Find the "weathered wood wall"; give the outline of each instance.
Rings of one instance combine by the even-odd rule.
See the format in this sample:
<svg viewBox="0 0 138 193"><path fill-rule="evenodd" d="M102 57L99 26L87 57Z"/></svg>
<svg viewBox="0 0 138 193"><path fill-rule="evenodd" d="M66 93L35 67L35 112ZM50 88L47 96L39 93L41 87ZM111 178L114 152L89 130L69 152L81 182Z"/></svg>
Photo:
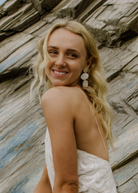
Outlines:
<svg viewBox="0 0 138 193"><path fill-rule="evenodd" d="M41 175L44 164L44 141L46 126L41 107L37 98L30 102L29 95L30 84L32 80L32 76L28 72L29 67L36 60L37 54L36 46L38 39L44 35L49 28L61 18L67 17L71 17L83 23L90 31L96 40L101 58L102 63L106 72L106 78L109 83L108 94L108 100L114 109L115 115L113 125L114 143L115 149L110 151L110 160L114 176L118 189L118 193L138 193L138 0L56 0L50 1L28 0L10 0L0 6L0 92L0 193L29 193L33 191Z"/></svg>

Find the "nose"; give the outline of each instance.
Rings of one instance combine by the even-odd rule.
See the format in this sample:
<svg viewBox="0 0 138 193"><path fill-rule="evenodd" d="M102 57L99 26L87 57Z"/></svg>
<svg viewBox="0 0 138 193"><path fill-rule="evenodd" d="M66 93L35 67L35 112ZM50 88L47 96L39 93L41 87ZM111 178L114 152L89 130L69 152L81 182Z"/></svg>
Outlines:
<svg viewBox="0 0 138 193"><path fill-rule="evenodd" d="M55 65L59 67L64 67L66 64L64 57L64 56L65 55L61 54L59 55L58 55L57 59L56 57Z"/></svg>

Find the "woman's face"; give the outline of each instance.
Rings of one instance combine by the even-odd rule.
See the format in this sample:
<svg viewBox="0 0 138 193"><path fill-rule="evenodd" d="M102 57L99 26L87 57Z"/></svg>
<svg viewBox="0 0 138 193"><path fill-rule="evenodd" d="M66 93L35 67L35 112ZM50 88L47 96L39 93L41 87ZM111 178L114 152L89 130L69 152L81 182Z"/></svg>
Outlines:
<svg viewBox="0 0 138 193"><path fill-rule="evenodd" d="M58 28L60 29L55 30L51 35L48 42L47 50L49 54L51 59L47 65L45 69L47 75L53 86L74 86L78 85L82 71L89 63L86 59L87 57L86 49L85 48L84 41L82 37L63 28Z"/></svg>

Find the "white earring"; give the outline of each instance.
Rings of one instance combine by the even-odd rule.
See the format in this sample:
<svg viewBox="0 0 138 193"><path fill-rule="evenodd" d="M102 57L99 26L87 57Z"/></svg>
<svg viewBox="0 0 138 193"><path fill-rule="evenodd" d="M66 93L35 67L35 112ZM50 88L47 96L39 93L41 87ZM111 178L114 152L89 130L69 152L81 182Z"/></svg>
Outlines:
<svg viewBox="0 0 138 193"><path fill-rule="evenodd" d="M84 72L81 76L82 81L83 80L82 86L84 87L88 87L88 83L87 78L88 80L89 74L87 73L88 71L88 69L86 68L82 71Z"/></svg>

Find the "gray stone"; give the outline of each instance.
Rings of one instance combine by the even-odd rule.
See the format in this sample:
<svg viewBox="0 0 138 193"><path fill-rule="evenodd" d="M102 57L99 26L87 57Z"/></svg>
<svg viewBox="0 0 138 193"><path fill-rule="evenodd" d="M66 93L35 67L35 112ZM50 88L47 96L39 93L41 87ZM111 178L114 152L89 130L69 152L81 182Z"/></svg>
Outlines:
<svg viewBox="0 0 138 193"><path fill-rule="evenodd" d="M47 0L43 0L42 3L42 8L47 9L45 10L50 10L56 6L61 0L53 0L55 1Z"/></svg>
<svg viewBox="0 0 138 193"><path fill-rule="evenodd" d="M33 36L29 34L30 35L23 33L18 33L20 34L13 35L13 36L8 38L2 42L0 44L0 62L2 62L9 56L13 53L19 48L29 41L34 38Z"/></svg>
<svg viewBox="0 0 138 193"><path fill-rule="evenodd" d="M38 183L37 182L42 172L42 167L44 164L44 138L46 129L46 125L44 119L41 114L42 110L39 104L34 100L29 102L30 99L29 94L30 80L29 82L30 77L25 76L27 77L17 78L11 81L5 81L7 87L3 87L5 84L2 83L0 86L0 90L3 91L0 96L4 99L1 102L1 111L2 109L1 117L3 121L0 125L1 131L1 141L3 145L1 145L0 153L1 157L0 163L1 167L1 174L3 177L1 184L0 191L3 192L14 191L20 189L21 192L30 192L29 187L32 191L34 188L34 182ZM28 179L31 178L32 182L28 185ZM35 116L39 119L39 123L34 121L37 120ZM41 157L36 154L40 154L40 152L42 155ZM44 128L40 131L39 127ZM6 102L6 106L2 106ZM22 116L20 113L18 112L22 112ZM9 151L12 154L8 154ZM24 169L24 164L26 166Z"/></svg>
<svg viewBox="0 0 138 193"><path fill-rule="evenodd" d="M7 1L3 7L3 11L7 13L7 15L11 15L13 13L18 10L19 7L21 7L21 1L19 0L10 0L12 1Z"/></svg>
<svg viewBox="0 0 138 193"><path fill-rule="evenodd" d="M138 174L134 176L133 179L133 180L137 187L138 187Z"/></svg>
<svg viewBox="0 0 138 193"><path fill-rule="evenodd" d="M22 63L21 61L22 59L25 60L24 62L30 58L26 57L31 54L32 56L36 54L37 52L36 45L37 39L30 41L17 49L17 51L15 48L15 52L12 53L12 51L10 55L9 53L8 56L0 65L0 73L4 73L10 69L16 67L17 61L18 63L19 61L20 67Z"/></svg>
<svg viewBox="0 0 138 193"><path fill-rule="evenodd" d="M34 2L34 7L39 11L41 15L44 14L45 11L48 11L55 7L61 0L51 0L53 1L49 0L41 0L43 1L37 0L32 0L33 4Z"/></svg>
<svg viewBox="0 0 138 193"><path fill-rule="evenodd" d="M85 9L84 10L78 17L78 19L81 23L82 22L98 8L107 0L93 0L95 1L91 1L93 2Z"/></svg>
<svg viewBox="0 0 138 193"><path fill-rule="evenodd" d="M108 81L108 90L107 99L111 105L114 111L113 132L115 149L110 150L110 160L115 180L118 186L118 192L124 193L131 193L138 192L137 158L138 146L137 147L138 133L138 41L138 25L137 27L138 18L137 14L138 0L95 0L91 1L79 0L46 1L32 0L8 0L0 9L0 41L0 115L1 119L0 124L0 142L1 146L0 150L1 180L0 192L8 193L17 192L24 192L29 193L33 191L41 176L45 161L44 158L44 142L46 125L41 106L37 98L33 98L30 102L30 86L32 79L32 74L28 74L30 66L32 66L37 59L38 53L36 46L39 38L46 34L50 27L57 22L63 17L70 17L80 21L89 29L91 34L95 37L103 66L105 70L105 75Z"/></svg>
<svg viewBox="0 0 138 193"><path fill-rule="evenodd" d="M138 192L138 188L137 187L133 181L134 180L129 180L128 182L118 188L118 193L125 193L123 192L128 193L137 193Z"/></svg>
<svg viewBox="0 0 138 193"><path fill-rule="evenodd" d="M127 182L129 180L138 173L138 158L135 158L135 159L126 164L120 168L116 170L113 172L114 176L114 178L118 186L120 186Z"/></svg>
<svg viewBox="0 0 138 193"><path fill-rule="evenodd" d="M19 22L14 24L11 28L11 30L20 32L21 31L22 31L39 20L40 19L40 15L39 12L34 9L32 9L32 10L28 12L28 13L23 16L22 17Z"/></svg>
<svg viewBox="0 0 138 193"><path fill-rule="evenodd" d="M62 18L64 17L68 17L66 16L70 17L75 18L79 16L83 11L88 6L92 3L91 2L90 0L84 1L86 0L72 0L68 1L65 1L68 3L62 7L64 8L60 8L62 9L57 13L57 16Z"/></svg>
<svg viewBox="0 0 138 193"><path fill-rule="evenodd" d="M137 35L138 31L137 26L138 17L137 12L138 3L135 4L131 2L127 2L126 4L120 3L118 2L120 1L115 1L115 3L110 3L110 1L106 1L100 8L94 11L88 19L86 19L86 24L87 26L91 31L97 39L99 41L107 46L119 46L124 43L124 41ZM101 23L102 21L105 25L99 29L99 27L98 23ZM94 25L97 23L98 27Z"/></svg>

